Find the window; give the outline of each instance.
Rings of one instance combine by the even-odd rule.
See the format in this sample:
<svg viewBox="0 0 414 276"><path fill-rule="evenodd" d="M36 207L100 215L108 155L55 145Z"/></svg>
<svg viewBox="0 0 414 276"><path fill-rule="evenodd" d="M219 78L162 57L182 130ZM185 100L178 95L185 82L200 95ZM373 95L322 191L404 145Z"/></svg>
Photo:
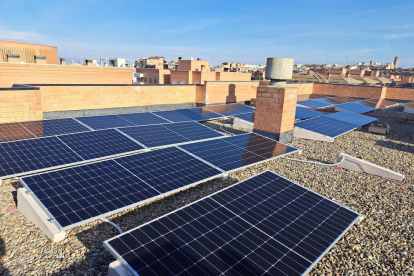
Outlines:
<svg viewBox="0 0 414 276"><path fill-rule="evenodd" d="M174 79L173 82L173 84L177 84L177 79Z"/></svg>
<svg viewBox="0 0 414 276"><path fill-rule="evenodd" d="M154 79L154 83L156 84L157 83L157 79L155 77Z"/></svg>
<svg viewBox="0 0 414 276"><path fill-rule="evenodd" d="M194 84L199 84L199 81L194 81Z"/></svg>
<svg viewBox="0 0 414 276"><path fill-rule="evenodd" d="M152 83L152 78L149 78L149 83Z"/></svg>
<svg viewBox="0 0 414 276"><path fill-rule="evenodd" d="M186 84L186 82L187 81L183 80L182 79L181 84Z"/></svg>
<svg viewBox="0 0 414 276"><path fill-rule="evenodd" d="M147 78L144 78L144 82L146 83L147 82Z"/></svg>

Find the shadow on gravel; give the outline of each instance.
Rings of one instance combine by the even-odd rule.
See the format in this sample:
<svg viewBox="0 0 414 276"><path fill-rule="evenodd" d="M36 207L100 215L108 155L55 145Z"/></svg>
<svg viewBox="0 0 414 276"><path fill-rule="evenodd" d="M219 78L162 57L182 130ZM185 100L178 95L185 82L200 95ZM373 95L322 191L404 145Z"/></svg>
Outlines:
<svg viewBox="0 0 414 276"><path fill-rule="evenodd" d="M0 261L3 255L4 256L6 252L6 245L3 239L0 236ZM0 263L0 275L9 275L9 273L7 269L3 267L3 263L1 261ZM2 219L2 215L0 215L0 220Z"/></svg>
<svg viewBox="0 0 414 276"><path fill-rule="evenodd" d="M224 181L219 178L204 183L158 200L144 206L133 209L122 215L108 219L116 224L125 232L141 225L154 219L169 213L177 209L187 205L208 195L238 182L238 181L230 177ZM56 272L52 275L57 276L61 276L65 274L70 275L107 275L109 264L116 260L103 245L103 242L119 234L115 228L109 224L102 222L91 228L83 231L76 234L76 238L87 248L86 252L83 256L83 260L75 263ZM69 257L62 255L62 258Z"/></svg>
<svg viewBox="0 0 414 276"><path fill-rule="evenodd" d="M414 153L414 144L410 145L405 145L400 143L396 143L392 141L376 141L376 145L378 146L385 147L391 149L402 151L410 153ZM411 143L413 143L412 141Z"/></svg>

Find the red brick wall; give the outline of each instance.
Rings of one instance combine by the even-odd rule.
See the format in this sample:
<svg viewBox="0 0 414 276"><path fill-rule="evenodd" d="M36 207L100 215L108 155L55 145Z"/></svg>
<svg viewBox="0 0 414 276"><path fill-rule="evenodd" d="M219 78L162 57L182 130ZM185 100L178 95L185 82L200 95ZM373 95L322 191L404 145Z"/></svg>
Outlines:
<svg viewBox="0 0 414 276"><path fill-rule="evenodd" d="M397 88L387 87L386 90L386 94L385 98L390 99L396 99L401 100L414 101L414 89L406 88Z"/></svg>
<svg viewBox="0 0 414 276"><path fill-rule="evenodd" d="M15 122L21 121L40 120L43 118L42 107L41 90L6 90L4 91L0 91L0 123Z"/></svg>
<svg viewBox="0 0 414 276"><path fill-rule="evenodd" d="M356 97L361 98L385 98L386 87L369 86L351 85L340 85L332 84L318 83L314 83L313 88L313 94L320 94L336 96Z"/></svg>
<svg viewBox="0 0 414 276"><path fill-rule="evenodd" d="M133 68L128 68L95 67L81 66L60 65L40 64L22 64L0 63L0 87L10 87L14 84L132 84L132 78Z"/></svg>
<svg viewBox="0 0 414 276"><path fill-rule="evenodd" d="M197 104L204 104L204 96L205 98L204 92L205 86L203 85L197 85L196 88L196 94L195 99Z"/></svg>
<svg viewBox="0 0 414 276"><path fill-rule="evenodd" d="M256 98L257 88L259 85L259 81L205 81L205 104L209 105L212 104L217 104L235 102L249 101L253 98Z"/></svg>

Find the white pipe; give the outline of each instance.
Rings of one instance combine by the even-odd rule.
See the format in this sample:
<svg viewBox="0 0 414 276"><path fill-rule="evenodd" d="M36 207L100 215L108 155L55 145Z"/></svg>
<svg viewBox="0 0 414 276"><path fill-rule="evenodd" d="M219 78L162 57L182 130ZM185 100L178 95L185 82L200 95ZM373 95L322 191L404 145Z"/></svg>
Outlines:
<svg viewBox="0 0 414 276"><path fill-rule="evenodd" d="M121 228L116 224L104 218L101 218L99 219L113 226L122 234L123 232Z"/></svg>

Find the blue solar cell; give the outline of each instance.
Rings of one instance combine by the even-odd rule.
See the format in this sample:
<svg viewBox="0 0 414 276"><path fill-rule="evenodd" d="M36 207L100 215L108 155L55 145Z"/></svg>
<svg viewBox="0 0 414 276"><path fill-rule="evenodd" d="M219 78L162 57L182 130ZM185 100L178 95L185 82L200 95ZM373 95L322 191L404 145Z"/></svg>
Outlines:
<svg viewBox="0 0 414 276"><path fill-rule="evenodd" d="M176 122L197 121L202 121L223 117L222 115L216 113L211 111L204 108L192 108L190 109L182 109L176 110L164 111L152 112L155 114L172 122Z"/></svg>
<svg viewBox="0 0 414 276"><path fill-rule="evenodd" d="M180 147L193 154L226 171L230 171L255 164L264 161L268 160L298 151L297 149L259 135L251 133L240 135L225 138L185 145L181 145Z"/></svg>
<svg viewBox="0 0 414 276"><path fill-rule="evenodd" d="M341 104L334 106L337 108L357 113L365 113L376 110L376 108L364 105L363 103L357 102L349 102L347 103Z"/></svg>
<svg viewBox="0 0 414 276"><path fill-rule="evenodd" d="M323 113L313 110L298 106L296 107L295 120L301 120L309 118L316 117L323 115Z"/></svg>
<svg viewBox="0 0 414 276"><path fill-rule="evenodd" d="M246 121L252 123L254 123L254 119L255 113L253 112L249 113L247 113L234 115L235 118L238 118Z"/></svg>
<svg viewBox="0 0 414 276"><path fill-rule="evenodd" d="M0 124L0 142L13 141L25 139L35 138L36 136L19 123L2 123L4 124Z"/></svg>
<svg viewBox="0 0 414 276"><path fill-rule="evenodd" d="M132 126L134 125L133 123L126 120L116 115L105 115L103 116L79 117L75 118L95 130L113 128Z"/></svg>
<svg viewBox="0 0 414 276"><path fill-rule="evenodd" d="M297 104L299 105L314 108L320 108L332 106L332 104L329 104L319 101L315 99L310 99L312 100L298 101Z"/></svg>
<svg viewBox="0 0 414 276"><path fill-rule="evenodd" d="M306 274L312 267L356 221L360 215L288 180L274 173L268 171L259 175L234 185L142 226L138 227L104 242L109 251L138 275L295 275Z"/></svg>
<svg viewBox="0 0 414 276"><path fill-rule="evenodd" d="M118 116L125 120L132 123L134 125L140 126L141 125L150 125L168 123L169 121L162 118L154 114L147 112L145 113L141 113L123 114L119 114Z"/></svg>
<svg viewBox="0 0 414 276"><path fill-rule="evenodd" d="M46 209L61 229L68 229L92 219L102 216L106 216L122 208L127 208L160 194L159 192L154 189L113 160L110 160L42 174L26 177L21 179L24 185Z"/></svg>
<svg viewBox="0 0 414 276"><path fill-rule="evenodd" d="M34 171L60 166L83 161L83 159L74 152L72 150L56 137L47 137L45 138L41 138L10 142L0 143L0 177L9 176Z"/></svg>
<svg viewBox="0 0 414 276"><path fill-rule="evenodd" d="M333 114L324 115L324 117L326 117L338 120L342 122L350 124L356 127L359 127L376 121L377 119L373 117L366 116L358 114L352 112L342 111L343 112L331 113Z"/></svg>
<svg viewBox="0 0 414 276"><path fill-rule="evenodd" d="M61 119L46 120L38 121L22 122L21 124L32 133L38 137L42 137L58 135L72 133L76 133L81 132L90 131L90 129L71 118Z"/></svg>
<svg viewBox="0 0 414 276"><path fill-rule="evenodd" d="M189 142L194 141L219 137L225 136L205 126L196 122L184 122L180 123L173 123L167 124L146 126L122 128L119 130L125 133L147 147L156 147Z"/></svg>
<svg viewBox="0 0 414 276"><path fill-rule="evenodd" d="M142 144L149 148L181 143L188 142L189 140L181 135L178 134L170 130L162 125L152 125L148 126L142 126L136 127L120 128L119 130L123 132L138 141Z"/></svg>
<svg viewBox="0 0 414 276"><path fill-rule="evenodd" d="M165 193L206 179L220 174L220 171L193 157L181 150L175 147L171 147L163 149L151 151L139 154L132 155L115 159L116 163L117 162L161 193Z"/></svg>
<svg viewBox="0 0 414 276"><path fill-rule="evenodd" d="M308 130L328 136L334 138L353 130L357 127L348 123L342 122L335 119L324 116L319 116L321 117L312 118L304 121L296 122L294 127L299 127Z"/></svg>
<svg viewBox="0 0 414 276"><path fill-rule="evenodd" d="M81 133L71 134L59 136L60 141L61 140L84 159L87 160L135 151L143 149L143 147L129 138L114 129L108 129L106 130L92 131Z"/></svg>
<svg viewBox="0 0 414 276"><path fill-rule="evenodd" d="M340 98L338 99L335 97L331 98L325 98L313 99L315 100L326 104L333 105L345 103L345 101L342 101Z"/></svg>
<svg viewBox="0 0 414 276"><path fill-rule="evenodd" d="M204 108L223 115L221 116L232 116L237 114L250 113L254 112L256 110L252 107L248 106L238 103L233 103L235 104L229 104L213 106L209 106Z"/></svg>

